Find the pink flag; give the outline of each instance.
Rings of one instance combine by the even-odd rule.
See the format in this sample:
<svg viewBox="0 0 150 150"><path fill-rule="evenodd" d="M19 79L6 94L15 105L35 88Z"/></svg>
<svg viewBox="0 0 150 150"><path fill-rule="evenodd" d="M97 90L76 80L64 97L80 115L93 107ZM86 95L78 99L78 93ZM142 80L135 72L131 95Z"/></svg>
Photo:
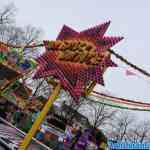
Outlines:
<svg viewBox="0 0 150 150"><path fill-rule="evenodd" d="M126 70L126 75L128 76L132 75L135 76L137 75L133 72L129 70Z"/></svg>

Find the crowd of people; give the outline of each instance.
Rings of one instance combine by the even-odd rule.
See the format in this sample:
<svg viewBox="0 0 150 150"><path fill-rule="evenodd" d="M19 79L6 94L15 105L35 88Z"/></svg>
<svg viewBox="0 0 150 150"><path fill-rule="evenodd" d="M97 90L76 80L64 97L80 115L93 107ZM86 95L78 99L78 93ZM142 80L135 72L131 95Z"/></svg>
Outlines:
<svg viewBox="0 0 150 150"><path fill-rule="evenodd" d="M58 145L55 150L102 150L106 149L104 147L100 147L99 143L94 142L93 135L94 135L93 133L93 129L85 129L80 126L77 124L73 124L73 126L69 126L68 124L64 135L60 136L58 139Z"/></svg>

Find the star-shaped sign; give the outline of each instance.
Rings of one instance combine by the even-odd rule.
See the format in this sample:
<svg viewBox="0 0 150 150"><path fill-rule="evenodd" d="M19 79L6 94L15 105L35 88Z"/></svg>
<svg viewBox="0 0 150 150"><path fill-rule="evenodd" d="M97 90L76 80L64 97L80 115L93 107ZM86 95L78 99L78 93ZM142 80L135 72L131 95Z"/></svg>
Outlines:
<svg viewBox="0 0 150 150"><path fill-rule="evenodd" d="M117 66L110 58L110 54L107 50L124 38L120 37L105 37L104 34L109 26L110 22L105 23L88 29L81 32L78 32L65 25L63 27L60 33L55 41L43 41L46 48L46 53L37 59L40 67L33 78L42 78L52 76L60 81L64 89L68 90L74 99L74 100L78 101L80 97L84 92L86 82L90 80L91 81L104 85L103 77L104 71L109 67Z"/></svg>

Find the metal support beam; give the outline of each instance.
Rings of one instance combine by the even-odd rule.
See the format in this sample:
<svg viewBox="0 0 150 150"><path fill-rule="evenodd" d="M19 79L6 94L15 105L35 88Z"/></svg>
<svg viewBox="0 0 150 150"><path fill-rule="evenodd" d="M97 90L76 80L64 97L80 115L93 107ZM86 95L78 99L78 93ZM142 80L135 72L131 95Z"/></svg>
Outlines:
<svg viewBox="0 0 150 150"><path fill-rule="evenodd" d="M60 83L58 83L53 92L51 96L49 97L47 102L44 107L39 116L36 120L32 126L32 127L28 133L25 137L22 143L19 148L19 150L26 150L27 147L30 142L36 133L39 128L41 124L45 118L49 110L53 104L59 94L61 87Z"/></svg>

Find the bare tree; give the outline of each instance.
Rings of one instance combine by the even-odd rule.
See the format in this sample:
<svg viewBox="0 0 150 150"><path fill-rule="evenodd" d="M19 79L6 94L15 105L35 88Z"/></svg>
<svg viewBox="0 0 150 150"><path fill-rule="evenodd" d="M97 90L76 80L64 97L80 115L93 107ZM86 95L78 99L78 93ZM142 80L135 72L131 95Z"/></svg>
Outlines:
<svg viewBox="0 0 150 150"><path fill-rule="evenodd" d="M7 26L9 25L3 25L3 27L1 27L3 31L1 35L1 41L2 41L8 44L20 44L22 42L21 38L23 33L22 29L19 27L18 27L11 25Z"/></svg>
<svg viewBox="0 0 150 150"><path fill-rule="evenodd" d="M41 37L41 29L36 29L38 28L33 27L30 25L23 27L25 28L20 27L16 27L13 23L15 22L16 10L17 10L14 4L12 3L9 4L5 6L1 9L0 10L0 30L1 36L5 36L5 40L7 40L8 41L3 41L11 44L21 44L28 45L32 43L32 42L36 42L39 37Z"/></svg>
<svg viewBox="0 0 150 150"><path fill-rule="evenodd" d="M33 96L34 97L42 96L46 98L49 96L52 90L52 86L50 86L45 79L41 79L35 80L32 79L34 75L34 73L30 74L32 75L28 75L24 77L22 82L26 82L23 84L25 84L30 88L34 91L33 92L31 98L31 100Z"/></svg>
<svg viewBox="0 0 150 150"><path fill-rule="evenodd" d="M7 5L0 9L0 41L3 41L4 43L5 39L5 33L7 29L8 31L8 26L13 25L11 24L15 22L15 19L16 9L13 3L11 3Z"/></svg>
<svg viewBox="0 0 150 150"><path fill-rule="evenodd" d="M2 9L0 11L0 25L9 24L16 22L15 21L16 8L13 3L11 3L7 5Z"/></svg>
<svg viewBox="0 0 150 150"><path fill-rule="evenodd" d="M71 121L75 118L76 114L79 110L85 103L85 101L86 103L85 98L81 97L83 98L80 98L79 102L75 102L72 97L71 97L69 93L65 94L67 95L63 95L66 97L66 102L65 100L62 106L62 112L65 111L65 112L64 116L63 113L60 115L63 115L63 117L69 120L70 121ZM66 108L67 106L67 110Z"/></svg>
<svg viewBox="0 0 150 150"><path fill-rule="evenodd" d="M85 107L81 109L83 110L81 110L84 115L87 116L93 127L96 128L104 126L110 124L113 120L114 116L115 116L117 111L103 104L100 104L99 102L87 100L87 101L86 105L82 106Z"/></svg>
<svg viewBox="0 0 150 150"><path fill-rule="evenodd" d="M36 29L38 28L33 27L30 25L23 27L19 27L12 25L1 25L0 27L0 31L1 35L0 33L1 38L3 41L4 42L8 44L20 45L25 46L32 44L33 42L37 42L40 38L42 34L40 33L42 33L41 29Z"/></svg>
<svg viewBox="0 0 150 150"><path fill-rule="evenodd" d="M24 34L23 35L23 40L26 45L29 45L33 43L33 42L37 42L38 40L39 38L40 40L41 34L41 29L36 29L38 28L33 27L30 25L26 26L23 30Z"/></svg>
<svg viewBox="0 0 150 150"><path fill-rule="evenodd" d="M10 3L10 4L6 6L2 9L0 11L0 41L8 44L19 45L21 45L23 50L23 56L26 58L35 57L39 56L40 53L41 55L41 49L39 48L28 48L27 50L26 46L31 45L29 44L39 43L40 40L42 36L42 30L37 28L30 25L28 25L24 27L18 27L14 24L11 23L15 22L15 17L16 9L14 5L15 4Z"/></svg>
<svg viewBox="0 0 150 150"><path fill-rule="evenodd" d="M133 126L132 127L129 131L127 135L128 139L128 141L133 142L137 142L141 143L146 142L150 142L150 121L148 120L146 121L140 121Z"/></svg>
<svg viewBox="0 0 150 150"><path fill-rule="evenodd" d="M112 124L112 128L108 130L110 131L109 136L110 138L116 141L128 141L128 136L127 136L130 131L131 128L134 122L135 117L128 112L124 111L121 112L117 115L119 116L116 116Z"/></svg>

